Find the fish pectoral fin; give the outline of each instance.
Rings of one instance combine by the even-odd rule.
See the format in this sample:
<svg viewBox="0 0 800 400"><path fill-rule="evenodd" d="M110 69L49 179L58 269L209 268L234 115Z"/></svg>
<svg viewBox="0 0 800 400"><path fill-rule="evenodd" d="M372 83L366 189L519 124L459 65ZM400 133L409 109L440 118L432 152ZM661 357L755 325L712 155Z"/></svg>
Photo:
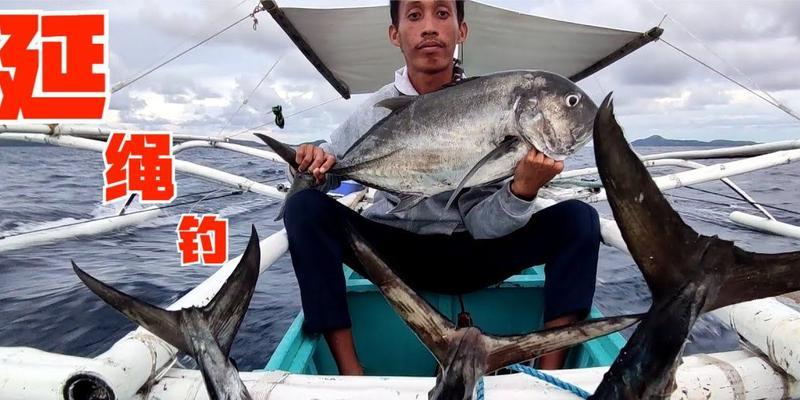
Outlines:
<svg viewBox="0 0 800 400"><path fill-rule="evenodd" d="M412 208L418 204L427 198L424 196L412 194L398 194L399 200L398 204L387 213L394 214L400 212L406 211Z"/></svg>
<svg viewBox="0 0 800 400"><path fill-rule="evenodd" d="M295 170L300 166L296 161L296 150L290 146L274 139L269 136L259 133L254 133L254 135L261 139L268 146Z"/></svg>
<svg viewBox="0 0 800 400"><path fill-rule="evenodd" d="M225 282L215 295L203 309L204 313L212 332L225 356L229 355L231 346L249 306L260 272L260 247L259 238L255 227L251 225L251 235L246 248L239 262Z"/></svg>
<svg viewBox="0 0 800 400"><path fill-rule="evenodd" d="M507 136L498 144L496 148L491 151L487 154L474 165L461 180L453 191L444 208L444 211L448 210L470 178L482 167L487 163L494 160L511 151L511 150L522 142L519 136Z"/></svg>
<svg viewBox="0 0 800 400"><path fill-rule="evenodd" d="M156 335L181 351L190 354L192 353L190 347L186 342L183 335L178 311L168 311L135 298L104 283L85 272L72 260L73 270L82 282L93 292L105 302L134 322Z"/></svg>
<svg viewBox="0 0 800 400"><path fill-rule="evenodd" d="M345 222L345 230L352 249L357 260L363 269L367 278L376 285L393 308L440 363L446 361L455 329L454 324L446 318L399 278L391 269L375 252L364 238L349 222Z"/></svg>
<svg viewBox="0 0 800 400"><path fill-rule="evenodd" d="M373 107L380 107L388 109L392 111L398 110L406 106L415 100L418 97L416 96L399 95L401 96L390 97L375 103Z"/></svg>
<svg viewBox="0 0 800 400"><path fill-rule="evenodd" d="M490 348L487 373L509 365L529 360L544 354L585 342L594 338L616 332L632 325L641 320L643 314L630 315L587 320L560 327L547 329L523 335L509 336L489 336Z"/></svg>

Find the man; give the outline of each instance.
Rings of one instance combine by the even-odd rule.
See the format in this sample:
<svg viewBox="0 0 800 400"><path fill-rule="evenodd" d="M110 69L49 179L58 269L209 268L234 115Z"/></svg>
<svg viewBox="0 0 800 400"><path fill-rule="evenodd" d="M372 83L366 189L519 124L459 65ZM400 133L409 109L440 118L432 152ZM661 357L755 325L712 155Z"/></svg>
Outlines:
<svg viewBox="0 0 800 400"><path fill-rule="evenodd" d="M322 185L322 190L305 190L293 196L287 203L284 218L293 263L300 287L306 331L324 334L341 374L356 375L363 374L355 351L346 301L342 262L360 269L344 233L345 221L355 227L403 280L416 289L455 294L470 292L498 282L532 265L546 263L545 306L545 327L562 326L585 318L592 304L600 238L598 215L592 207L577 201L563 202L534 214L533 201L541 187L563 170L563 164L533 150L518 164L511 181L491 186L472 188L460 196L455 207L444 210L450 192L431 197L411 209L395 214L387 213L399 201L393 195L381 192L362 217L323 194L339 182L325 181L325 174L348 147L389 112L373 105L382 99L399 95L418 95L432 92L453 81L456 70L452 57L456 45L466 41L468 28L464 20L464 3L456 0L425 0L421 1L390 1L391 23L388 33L390 41L402 51L407 65L395 73L395 81L376 92L331 135L331 143L320 146L301 145L297 153L298 170L311 172ZM553 369L563 366L565 355L564 351L542 356L540 368Z"/></svg>

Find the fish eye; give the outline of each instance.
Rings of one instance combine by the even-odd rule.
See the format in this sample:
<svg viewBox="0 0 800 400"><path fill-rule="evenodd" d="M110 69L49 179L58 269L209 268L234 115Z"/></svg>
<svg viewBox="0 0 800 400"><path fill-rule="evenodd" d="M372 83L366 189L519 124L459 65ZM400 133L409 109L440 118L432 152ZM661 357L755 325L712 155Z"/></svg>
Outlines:
<svg viewBox="0 0 800 400"><path fill-rule="evenodd" d="M565 97L565 104L570 108L575 106L579 103L580 99L581 98L579 94L570 94Z"/></svg>

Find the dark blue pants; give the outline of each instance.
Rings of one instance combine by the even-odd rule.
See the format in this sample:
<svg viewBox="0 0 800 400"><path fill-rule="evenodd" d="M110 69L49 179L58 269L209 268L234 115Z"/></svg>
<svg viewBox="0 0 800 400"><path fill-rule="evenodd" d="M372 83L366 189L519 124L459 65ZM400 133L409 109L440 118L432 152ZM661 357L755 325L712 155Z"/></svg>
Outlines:
<svg viewBox="0 0 800 400"><path fill-rule="evenodd" d="M287 203L284 218L292 260L299 284L307 332L320 333L351 326L345 295L345 284L342 266L343 262L364 276L363 270L353 254L344 232L345 220L355 227L399 277L413 288L448 294L460 294L478 290L499 282L533 265L545 264L545 322L567 315L586 316L591 306L594 293L600 236L598 215L591 206L576 200L565 201L536 213L525 227L501 238L476 240L467 231L448 235L420 235L369 220L317 190L306 190L293 195Z"/></svg>

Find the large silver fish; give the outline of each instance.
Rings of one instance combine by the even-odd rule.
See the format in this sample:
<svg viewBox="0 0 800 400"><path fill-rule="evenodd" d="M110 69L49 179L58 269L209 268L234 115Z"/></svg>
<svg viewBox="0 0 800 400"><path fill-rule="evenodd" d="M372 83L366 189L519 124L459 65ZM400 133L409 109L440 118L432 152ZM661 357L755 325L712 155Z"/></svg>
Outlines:
<svg viewBox="0 0 800 400"><path fill-rule="evenodd" d="M341 156L329 173L398 195L402 200L393 211L407 210L423 199L444 192L453 191L448 207L462 188L497 182L511 176L517 163L533 148L556 160L562 160L579 149L591 139L592 125L597 109L595 104L575 83L559 75L542 71L508 71L466 80L440 90L420 96L400 96L379 101L375 106L389 108L392 112L372 127ZM256 134L293 167L297 167L294 149L262 134ZM290 194L310 185L314 180L299 178Z"/></svg>
<svg viewBox="0 0 800 400"><path fill-rule="evenodd" d="M240 377L237 369L228 356L235 336L247 310L259 275L260 259L260 247L257 232L253 226L248 245L239 263L224 284L205 307L191 307L173 311L165 310L142 301L120 291L94 278L82 270L73 261L73 269L86 286L107 303L130 319L196 360L200 368L209 397L213 400L247 400L252 399ZM114 398L113 392L109 398Z"/></svg>
<svg viewBox="0 0 800 400"><path fill-rule="evenodd" d="M629 147L615 119L610 94L600 107L594 130L594 148L599 174L608 193L608 200L623 237L652 294L652 306L607 373L591 399L642 399L669 398L674 389L674 372L680 362L679 356L683 350L687 336L699 315L718 308L737 303L800 290L800 252L765 254L749 252L736 247L732 242L699 234L684 222L666 200L635 153Z"/></svg>

